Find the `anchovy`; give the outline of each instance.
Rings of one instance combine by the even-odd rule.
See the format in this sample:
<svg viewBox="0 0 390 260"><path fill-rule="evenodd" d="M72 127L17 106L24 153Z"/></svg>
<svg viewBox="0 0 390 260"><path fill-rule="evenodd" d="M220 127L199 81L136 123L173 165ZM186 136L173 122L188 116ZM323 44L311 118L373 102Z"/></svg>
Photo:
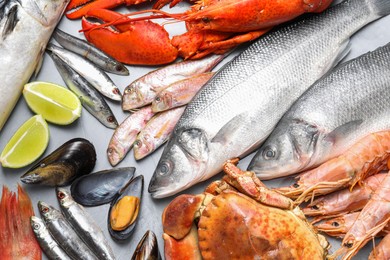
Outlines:
<svg viewBox="0 0 390 260"><path fill-rule="evenodd" d="M64 62L55 54L48 50L48 52L61 76L68 87L68 88L78 96L84 108L106 127L115 129L119 125L112 111L107 103L100 93L87 81L76 72L69 66Z"/></svg>
<svg viewBox="0 0 390 260"><path fill-rule="evenodd" d="M53 38L63 47L68 50L78 54L87 59L105 71L120 75L129 75L128 69L121 63L100 50L86 41L78 38L66 33L61 30L57 28L53 34Z"/></svg>
<svg viewBox="0 0 390 260"><path fill-rule="evenodd" d="M249 165L249 170L255 171L260 178L265 179L275 178L292 174L317 166L330 159L341 155L350 147L368 134L390 129L390 44L384 46L341 65L330 74L320 80L299 98L283 117L266 142L262 145Z"/></svg>
<svg viewBox="0 0 390 260"><path fill-rule="evenodd" d="M147 106L133 113L126 118L116 129L111 137L107 151L107 155L110 163L113 166L117 165L126 155L130 149L131 149L138 134L152 117L154 114L150 106Z"/></svg>
<svg viewBox="0 0 390 260"><path fill-rule="evenodd" d="M38 208L43 219L49 231L52 236L65 252L73 259L98 259L82 240L80 238L72 228L61 213L56 209L49 205L43 202L39 201L38 204Z"/></svg>
<svg viewBox="0 0 390 260"><path fill-rule="evenodd" d="M188 104L191 100L201 88L214 74L214 72L207 72L176 82L172 84L165 89L158 93L152 102L152 111L157 112L164 111L172 108L182 106Z"/></svg>
<svg viewBox="0 0 390 260"><path fill-rule="evenodd" d="M34 216L32 216L30 220L32 229L39 244L42 250L49 259L58 260L71 260L71 259L58 244L53 238L49 232L43 221L39 218Z"/></svg>
<svg viewBox="0 0 390 260"><path fill-rule="evenodd" d="M62 213L71 225L76 232L92 251L97 255L99 259L108 259L112 260L116 258L115 257L113 252L101 229L95 222L92 218L84 209L84 207L74 201L70 194L65 189L61 188L56 188L57 199L58 199Z"/></svg>
<svg viewBox="0 0 390 260"><path fill-rule="evenodd" d="M181 107L175 108L159 113L152 117L146 125L137 136L133 146L134 152L134 156L136 160L140 160L153 152L167 141L181 115L184 113L185 106Z"/></svg>
<svg viewBox="0 0 390 260"><path fill-rule="evenodd" d="M122 110L131 110L150 104L158 93L173 83L211 70L226 56L222 55L212 55L208 57L200 60L191 60L175 63L153 71L139 78L126 87L122 99Z"/></svg>
<svg viewBox="0 0 390 260"><path fill-rule="evenodd" d="M120 101L121 99L121 95L120 91L114 83L109 77L106 73L90 62L79 55L52 44L48 44L47 49L56 55L62 60L69 66L78 73L84 78L102 94L107 97L113 100Z"/></svg>
<svg viewBox="0 0 390 260"><path fill-rule="evenodd" d="M246 50L221 69L198 93L188 105L165 148L149 185L149 192L156 198L172 195L197 183L203 181L220 172L223 164L226 160L237 157L242 157L257 149L270 133L283 115L301 94L345 56L350 36L365 25L381 17L390 13L390 0L347 0L328 9L324 12L281 27L261 37Z"/></svg>
<svg viewBox="0 0 390 260"><path fill-rule="evenodd" d="M35 75L39 71L45 47L53 31L61 17L69 0L37 0L33 1L23 0L2 0L0 3L0 55L1 59L0 66L0 102L0 131L11 113L19 98L22 92L23 87L28 81L35 71Z"/></svg>

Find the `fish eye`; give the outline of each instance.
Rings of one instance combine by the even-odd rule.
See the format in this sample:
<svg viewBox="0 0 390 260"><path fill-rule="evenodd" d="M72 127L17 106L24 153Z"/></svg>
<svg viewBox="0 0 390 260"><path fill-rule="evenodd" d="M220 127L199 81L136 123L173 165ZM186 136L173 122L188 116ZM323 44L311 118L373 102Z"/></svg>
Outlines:
<svg viewBox="0 0 390 260"><path fill-rule="evenodd" d="M160 102L161 100L161 99L158 95L155 99L156 102Z"/></svg>
<svg viewBox="0 0 390 260"><path fill-rule="evenodd" d="M58 198L60 199L64 199L65 198L65 194L64 193L60 191L59 193L58 191Z"/></svg>
<svg viewBox="0 0 390 260"><path fill-rule="evenodd" d="M263 152L263 155L264 159L268 160L270 159L274 159L276 155L276 152L274 148L273 147L269 147L269 146L265 148Z"/></svg>
<svg viewBox="0 0 390 260"><path fill-rule="evenodd" d="M126 88L125 91L126 94L133 93L134 91L134 87L128 87L130 88Z"/></svg>
<svg viewBox="0 0 390 260"><path fill-rule="evenodd" d="M108 116L107 119L107 121L111 123L114 122L114 117L112 116Z"/></svg>
<svg viewBox="0 0 390 260"><path fill-rule="evenodd" d="M48 213L49 212L49 208L47 207L43 207L42 210L43 213Z"/></svg>
<svg viewBox="0 0 390 260"><path fill-rule="evenodd" d="M134 146L141 147L142 146L142 142L140 140L136 140L138 141L135 141Z"/></svg>
<svg viewBox="0 0 390 260"><path fill-rule="evenodd" d="M34 223L33 226L34 229L37 230L41 227L40 226L38 223Z"/></svg>
<svg viewBox="0 0 390 260"><path fill-rule="evenodd" d="M162 177L163 176L167 175L170 171L170 164L167 162L163 162L159 168L159 173Z"/></svg>

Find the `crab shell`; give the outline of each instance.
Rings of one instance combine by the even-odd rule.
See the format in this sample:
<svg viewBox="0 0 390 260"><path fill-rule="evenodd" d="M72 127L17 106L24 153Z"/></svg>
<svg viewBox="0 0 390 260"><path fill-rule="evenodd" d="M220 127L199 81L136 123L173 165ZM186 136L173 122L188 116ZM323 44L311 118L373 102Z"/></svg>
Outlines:
<svg viewBox="0 0 390 260"><path fill-rule="evenodd" d="M182 195L173 200L163 213L163 219L165 247L165 259L183 259L183 251L188 259L188 252L194 252L192 259L197 258L198 250L204 259L324 259L327 253L328 243L324 237L316 234L298 207L292 210L286 210L262 204L243 194L228 189L216 196L206 193L195 196L187 195ZM197 233L191 230L192 222L197 216L197 209L205 207L200 215L197 227Z"/></svg>

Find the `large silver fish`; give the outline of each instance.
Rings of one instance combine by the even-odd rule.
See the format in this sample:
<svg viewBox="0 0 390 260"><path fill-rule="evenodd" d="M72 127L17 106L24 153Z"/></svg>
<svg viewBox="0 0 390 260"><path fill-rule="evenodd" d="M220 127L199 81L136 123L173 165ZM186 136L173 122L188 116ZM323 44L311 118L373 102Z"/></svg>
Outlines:
<svg viewBox="0 0 390 260"><path fill-rule="evenodd" d="M249 166L249 170L255 171L260 178L269 179L289 175L318 165L341 154L360 139L371 133L390 129L390 46L389 44L374 51L361 56L340 66L331 73L319 81L300 97L283 117L275 129L256 154Z"/></svg>
<svg viewBox="0 0 390 260"><path fill-rule="evenodd" d="M226 160L235 157L243 157L258 147L272 131L279 120L297 98L346 54L349 39L352 34L367 24L390 12L390 0L349 0L335 6L322 13L281 28L270 33L261 38L216 74L202 89L190 103L176 126L171 138L164 151L149 186L149 192L156 198L172 195L208 178L218 173Z"/></svg>
<svg viewBox="0 0 390 260"><path fill-rule="evenodd" d="M0 56L1 58L0 67L0 130L1 130L21 95L24 84L28 82L34 71L39 71L40 66L45 47L50 38L53 31L59 21L66 6L69 0L2 0L0 3Z"/></svg>

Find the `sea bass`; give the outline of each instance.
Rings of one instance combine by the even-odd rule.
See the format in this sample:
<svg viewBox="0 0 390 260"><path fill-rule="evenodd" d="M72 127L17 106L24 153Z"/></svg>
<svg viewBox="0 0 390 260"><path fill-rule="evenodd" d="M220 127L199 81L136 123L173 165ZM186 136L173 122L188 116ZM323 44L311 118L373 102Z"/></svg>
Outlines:
<svg viewBox="0 0 390 260"><path fill-rule="evenodd" d="M390 129L390 109L389 105L390 99L390 44L384 46L341 65L330 74L320 80L299 98L283 117L269 137L256 154L249 166L249 170L254 171L261 179L269 179L288 175L311 168L342 154L360 139L371 133Z"/></svg>
<svg viewBox="0 0 390 260"><path fill-rule="evenodd" d="M156 198L169 196L207 179L219 172L224 162L228 159L244 156L258 148L274 128L279 120L297 98L346 54L350 36L365 25L390 12L390 1L380 0L349 0L330 8L325 12L280 28L260 38L245 51L234 59L214 76L200 91L189 104L177 125L163 153L149 185L149 192Z"/></svg>
<svg viewBox="0 0 390 260"><path fill-rule="evenodd" d="M0 131L11 113L21 94L24 84L28 82L33 73L39 71L42 57L46 45L49 40L54 29L59 21L66 6L70 0L4 0L0 2L0 55L1 59L0 68L0 105Z"/></svg>

